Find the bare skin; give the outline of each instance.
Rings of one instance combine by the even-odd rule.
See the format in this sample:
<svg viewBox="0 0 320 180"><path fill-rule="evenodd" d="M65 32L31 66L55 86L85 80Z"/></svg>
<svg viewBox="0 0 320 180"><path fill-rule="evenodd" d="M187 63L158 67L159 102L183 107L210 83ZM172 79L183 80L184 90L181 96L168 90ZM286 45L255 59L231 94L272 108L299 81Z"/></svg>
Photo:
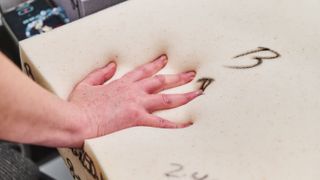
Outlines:
<svg viewBox="0 0 320 180"><path fill-rule="evenodd" d="M196 73L192 71L179 74L167 75L154 75L163 68L164 68L167 62L167 57L164 55L149 63L143 65L126 74L119 79L105 83L113 76L116 71L116 65L113 61L104 67L95 70L75 86L69 97L67 102L45 90L29 79L13 65L9 61L5 56L0 53L0 139L22 143L36 144L38 145L56 147L82 147L85 139L97 137L109 134L124 129L136 126L146 126L162 128L183 128L192 124L191 120L180 125L151 114L156 111L175 108L185 104L202 94L201 90L190 92L183 94L160 94L161 91L183 85L193 80Z"/></svg>

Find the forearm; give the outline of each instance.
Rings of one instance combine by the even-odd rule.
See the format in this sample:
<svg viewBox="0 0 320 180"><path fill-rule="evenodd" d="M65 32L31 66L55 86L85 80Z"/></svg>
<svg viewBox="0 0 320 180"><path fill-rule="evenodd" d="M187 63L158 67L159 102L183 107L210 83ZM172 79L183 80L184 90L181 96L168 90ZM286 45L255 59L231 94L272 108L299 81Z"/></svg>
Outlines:
<svg viewBox="0 0 320 180"><path fill-rule="evenodd" d="M0 94L1 98L0 105L0 139L24 143L28 143L49 146L80 146L83 142L82 134L83 126L82 122L77 122L77 120L81 121L80 115L77 115L76 107L69 103L64 101L43 89L31 80L10 63L6 57L0 54Z"/></svg>

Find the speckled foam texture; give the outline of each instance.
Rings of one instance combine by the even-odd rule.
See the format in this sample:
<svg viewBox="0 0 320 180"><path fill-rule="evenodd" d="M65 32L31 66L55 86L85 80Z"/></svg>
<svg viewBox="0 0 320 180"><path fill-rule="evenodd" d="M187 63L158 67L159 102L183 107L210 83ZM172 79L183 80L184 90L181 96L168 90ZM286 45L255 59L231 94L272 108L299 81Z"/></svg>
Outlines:
<svg viewBox="0 0 320 180"><path fill-rule="evenodd" d="M139 127L128 129L107 136L86 141L84 149L94 162L97 173L111 180L158 180L175 179L232 180L320 180L320 110L320 98L318 92L320 88L320 26L319 19L320 1L316 0L270 0L266 1L260 0L132 0L85 18L45 34L21 42L22 59L29 64L37 81L62 98L66 98L74 85L93 69L101 66L114 59L118 64L116 78L138 65L148 62L163 53L168 53L169 62L163 73L175 73L195 68L197 72L196 80L188 85L169 92L185 92L199 87L198 79L205 77L216 79L206 90L204 95L184 107L159 113L159 115L177 122L192 119L196 122L192 127L178 130L170 130ZM274 57L275 53L268 51L252 53L238 58L234 57L259 47L265 47L277 52L281 56L273 59L266 59L257 67L245 69L234 69L227 66L248 66L256 63L259 57ZM64 157L73 158L73 164L78 167L73 172L87 178L91 177L69 150L61 150Z"/></svg>

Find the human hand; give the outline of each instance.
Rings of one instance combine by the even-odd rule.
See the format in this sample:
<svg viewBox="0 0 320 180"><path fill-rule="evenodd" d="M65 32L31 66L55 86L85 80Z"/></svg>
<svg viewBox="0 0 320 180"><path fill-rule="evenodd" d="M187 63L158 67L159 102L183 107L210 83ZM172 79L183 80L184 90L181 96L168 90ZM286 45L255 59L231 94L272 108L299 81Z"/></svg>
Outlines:
<svg viewBox="0 0 320 180"><path fill-rule="evenodd" d="M164 128L185 128L193 123L190 121L180 124L174 123L152 114L155 111L175 108L184 105L203 93L199 90L183 94L158 94L163 90L183 85L193 80L195 76L195 72L191 71L179 74L169 75L154 75L167 65L167 57L163 55L153 61L141 66L126 74L120 78L109 83L103 84L115 74L116 69L116 65L113 61L106 66L98 69L89 74L85 79L78 83L70 95L69 100L78 110L84 117L81 121L84 125L85 129L84 139L105 135L127 128L137 126L146 126Z"/></svg>

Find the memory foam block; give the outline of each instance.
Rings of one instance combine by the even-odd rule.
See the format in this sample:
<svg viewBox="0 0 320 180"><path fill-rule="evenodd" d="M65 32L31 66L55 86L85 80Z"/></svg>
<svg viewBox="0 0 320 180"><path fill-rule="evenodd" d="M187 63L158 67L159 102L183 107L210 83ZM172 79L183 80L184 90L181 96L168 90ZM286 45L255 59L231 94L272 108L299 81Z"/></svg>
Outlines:
<svg viewBox="0 0 320 180"><path fill-rule="evenodd" d="M144 180L165 180L174 179L199 180L318 180L320 176L320 100L319 96L320 82L320 27L319 18L320 0L299 0L184 0L132 0L46 33L21 42L21 55L25 71L44 87L66 100L74 85L88 73L112 60L117 61L118 69L115 79L137 66L152 60L165 52L169 58L168 66L159 73L176 73L193 69L197 71L196 79L188 85L168 91L171 92L182 92L205 87L205 95L180 108L159 112L160 116L178 122L192 119L195 123L192 127L176 130L160 129L145 127L135 127L102 137L85 141L84 151L73 149L59 149L73 175L77 179ZM215 80L209 84L210 78Z"/></svg>

